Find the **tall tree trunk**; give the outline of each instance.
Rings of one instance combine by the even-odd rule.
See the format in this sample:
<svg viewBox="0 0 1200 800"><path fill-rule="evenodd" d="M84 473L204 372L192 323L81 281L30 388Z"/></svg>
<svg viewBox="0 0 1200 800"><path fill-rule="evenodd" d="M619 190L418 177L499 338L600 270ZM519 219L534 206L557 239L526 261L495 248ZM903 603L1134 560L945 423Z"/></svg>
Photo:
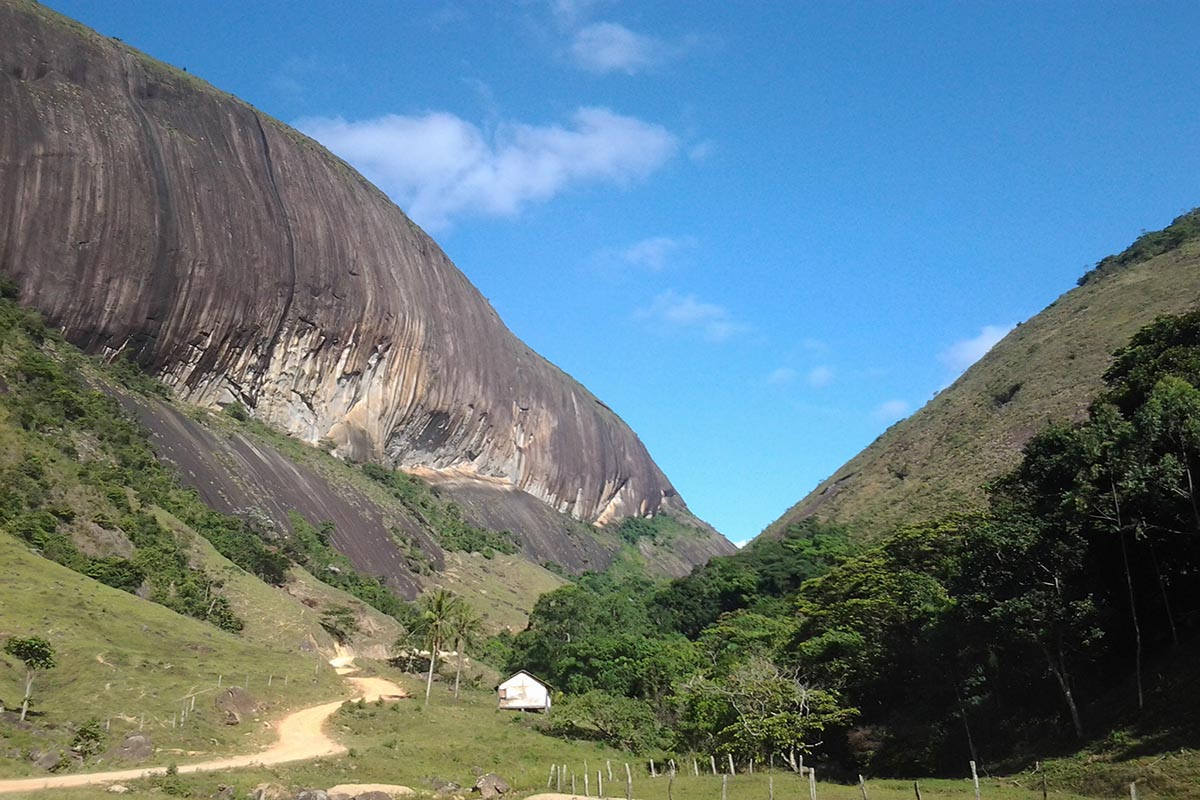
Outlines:
<svg viewBox="0 0 1200 800"><path fill-rule="evenodd" d="M435 669L438 652L438 643L434 640L430 649L430 662L427 677L427 682L424 706L428 706L430 698L433 674Z"/></svg>
<svg viewBox="0 0 1200 800"><path fill-rule="evenodd" d="M454 698L457 700L459 696L459 690L463 659L463 642L460 638L456 645L456 655L457 659L455 680L454 689Z"/></svg>
<svg viewBox="0 0 1200 800"><path fill-rule="evenodd" d="M957 681L955 687L956 696L959 704L960 712L968 743L971 760L977 763L981 763L978 757L970 726L968 720L965 706Z"/></svg>
<svg viewBox="0 0 1200 800"><path fill-rule="evenodd" d="M1043 643L1042 648L1050 670L1056 679L1063 694L1068 707L1075 733L1078 739L1082 740L1084 736L1084 731L1079 713L1070 684L1070 680L1060 646L1057 650L1057 662L1047 646Z"/></svg>
<svg viewBox="0 0 1200 800"><path fill-rule="evenodd" d="M34 676L33 671L27 671L24 696L20 716L20 721L25 722L32 693L32 687Z"/></svg>

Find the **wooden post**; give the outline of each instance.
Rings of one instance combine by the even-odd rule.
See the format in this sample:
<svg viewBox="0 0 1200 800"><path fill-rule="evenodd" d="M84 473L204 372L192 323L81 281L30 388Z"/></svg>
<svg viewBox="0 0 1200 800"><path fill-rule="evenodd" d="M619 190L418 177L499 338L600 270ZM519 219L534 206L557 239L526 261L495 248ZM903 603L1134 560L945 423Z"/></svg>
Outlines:
<svg viewBox="0 0 1200 800"><path fill-rule="evenodd" d="M603 800L604 795L603 786L603 778L602 771L598 769L597 772L597 797Z"/></svg>
<svg viewBox="0 0 1200 800"><path fill-rule="evenodd" d="M698 761L694 756L693 758L693 771L695 776L699 777Z"/></svg>
<svg viewBox="0 0 1200 800"><path fill-rule="evenodd" d="M1129 785L1130 796L1131 800L1137 800L1136 782L1131 782Z"/></svg>
<svg viewBox="0 0 1200 800"><path fill-rule="evenodd" d="M749 761L749 774L752 775L754 774L754 760L752 757Z"/></svg>
<svg viewBox="0 0 1200 800"><path fill-rule="evenodd" d="M585 770L584 777L584 797L590 797L590 778L589 773Z"/></svg>
<svg viewBox="0 0 1200 800"><path fill-rule="evenodd" d="M727 800L727 789L728 775L723 773L722 778L722 792L721 794L722 800Z"/></svg>
<svg viewBox="0 0 1200 800"><path fill-rule="evenodd" d="M273 683L273 674L269 674L268 681L268 687L271 687Z"/></svg>
<svg viewBox="0 0 1200 800"><path fill-rule="evenodd" d="M552 788L555 775L556 771L556 765L551 765L548 777L547 786L548 790Z"/></svg>
<svg viewBox="0 0 1200 800"><path fill-rule="evenodd" d="M656 778L657 776L656 768L655 764L654 759L650 758L649 762L651 778Z"/></svg>
<svg viewBox="0 0 1200 800"><path fill-rule="evenodd" d="M196 696L194 694L191 699L191 701L189 711L194 711L195 707Z"/></svg>
<svg viewBox="0 0 1200 800"><path fill-rule="evenodd" d="M773 776L769 776L768 781L768 793L769 795L768 800L774 800Z"/></svg>
<svg viewBox="0 0 1200 800"><path fill-rule="evenodd" d="M865 782L864 777L860 774L858 777L859 786L862 796L863 800L869 800L867 788Z"/></svg>
<svg viewBox="0 0 1200 800"><path fill-rule="evenodd" d="M710 754L710 758L712 773L714 775L718 774L717 771L715 756Z"/></svg>
<svg viewBox="0 0 1200 800"><path fill-rule="evenodd" d="M608 778L611 783L613 779L612 767L611 764L611 760L606 760L606 766Z"/></svg>
<svg viewBox="0 0 1200 800"><path fill-rule="evenodd" d="M673 758L669 760L669 768L670 776L673 777L675 776L677 770L675 761Z"/></svg>
<svg viewBox="0 0 1200 800"><path fill-rule="evenodd" d="M1048 796L1048 792L1046 775L1044 771L1044 765L1041 774L1041 782L1042 796L1043 800L1047 800Z"/></svg>
<svg viewBox="0 0 1200 800"><path fill-rule="evenodd" d="M106 718L105 730L109 732L111 723L111 718Z"/></svg>
<svg viewBox="0 0 1200 800"><path fill-rule="evenodd" d="M632 800L632 777L630 768L628 763L625 763L626 779L627 777L626 786L626 800Z"/></svg>
<svg viewBox="0 0 1200 800"><path fill-rule="evenodd" d="M219 674L218 679L218 688L222 688L223 675Z"/></svg>
<svg viewBox="0 0 1200 800"><path fill-rule="evenodd" d="M774 771L774 756L773 752L769 754L769 771Z"/></svg>
<svg viewBox="0 0 1200 800"><path fill-rule="evenodd" d="M817 800L817 794L815 773L815 769L810 768L809 773L809 778L810 800Z"/></svg>
<svg viewBox="0 0 1200 800"><path fill-rule="evenodd" d="M978 777L977 773L976 762L973 760L969 762L970 766L975 796L975 800L980 800L980 790Z"/></svg>
<svg viewBox="0 0 1200 800"><path fill-rule="evenodd" d="M571 775L571 793L572 795L576 794L576 777L573 772Z"/></svg>
<svg viewBox="0 0 1200 800"><path fill-rule="evenodd" d="M674 774L672 773L668 781L668 785L667 792L668 800L673 800L673 788Z"/></svg>
<svg viewBox="0 0 1200 800"><path fill-rule="evenodd" d="M916 800L922 800L922 797L919 786L919 782L914 781L914 789Z"/></svg>
<svg viewBox="0 0 1200 800"><path fill-rule="evenodd" d="M734 762L733 757L731 752L727 754L728 758L729 774L731 775L735 774Z"/></svg>

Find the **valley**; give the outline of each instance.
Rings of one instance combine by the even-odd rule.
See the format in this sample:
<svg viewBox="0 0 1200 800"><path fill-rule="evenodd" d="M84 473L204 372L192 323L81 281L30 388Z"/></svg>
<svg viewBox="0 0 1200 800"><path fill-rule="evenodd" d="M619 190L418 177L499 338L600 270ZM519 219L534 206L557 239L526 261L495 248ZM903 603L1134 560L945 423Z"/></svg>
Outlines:
<svg viewBox="0 0 1200 800"><path fill-rule="evenodd" d="M1186 212L1086 269L1075 287L986 346L927 403L886 430L740 548L692 510L634 430L591 390L522 342L432 237L357 169L307 135L214 86L31 0L0 0L0 796L80 798L159 796L323 800L324 791L463 798L480 775L499 774L507 797L751 798L1183 799L1200 796L1200 422L1200 208ZM498 125L497 140L516 149L549 142L531 198L573 172L550 156L572 155L576 172L625 186L659 167L637 161L629 174L579 155L606 123L638 137L643 158L657 130L594 107L576 114L585 131ZM625 321L644 325L665 296L677 303L660 317L715 345L765 346L769 338L718 305L668 291ZM765 428L784 422L760 411L753 393L798 381L799 369L779 366L727 418L692 425L696 440L736 436L744 417ZM497 684L520 670L545 684L553 703L540 714L499 709ZM597 254L663 274L666 254L698 250L697 240ZM835 380L832 366L804 373L813 392ZM726 459L711 469L755 475L763 466ZM702 412L656 394L651 400L678 415ZM805 339L793 351L827 356L829 343ZM850 417L797 403L816 422ZM513 221L524 203L490 198ZM702 143L688 147L691 166L705 162ZM504 150L506 169L528 164Z"/></svg>

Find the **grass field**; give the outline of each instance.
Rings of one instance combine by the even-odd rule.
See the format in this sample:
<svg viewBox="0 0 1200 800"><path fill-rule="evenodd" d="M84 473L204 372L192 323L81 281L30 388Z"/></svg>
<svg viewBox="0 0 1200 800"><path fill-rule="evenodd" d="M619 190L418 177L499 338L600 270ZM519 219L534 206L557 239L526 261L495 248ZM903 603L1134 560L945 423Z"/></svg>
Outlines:
<svg viewBox="0 0 1200 800"><path fill-rule="evenodd" d="M304 787L323 788L346 783L398 783L432 796L436 781L453 781L469 789L477 769L497 772L511 783L516 797L546 791L551 764L564 764L576 777L577 794L582 798L585 763L590 777L589 796L597 797L596 773L600 770L606 783L605 797L625 797L624 765L629 762L634 776L633 795L641 800L722 800L722 777L709 775L650 778L647 763L602 745L549 738L534 730L535 716L498 711L491 691L468 691L455 703L444 684L438 686L428 710L417 700L344 707L331 721L332 730L350 749L346 756L268 769L251 769L223 775L209 774L150 779L130 783L135 798L163 796L164 787L177 796L208 797L222 784L234 786L238 798L267 782L294 791ZM779 770L769 775L759 772L754 775L739 774L727 781L725 800L769 800L772 786L776 800L808 800L809 781ZM981 797L997 800L1033 800L1042 796L1036 776L1019 776L1015 779L981 780ZM975 797L969 780L920 780L922 797L932 800ZM912 780L868 780L869 800L908 800L914 797ZM858 786L817 781L817 797L821 800L862 800ZM112 796L98 789L60 791L56 797L96 800ZM419 697L420 680L381 668L381 674L405 684ZM1083 796L1060 789L1051 781L1050 796L1059 800L1082 800ZM615 781L607 782L610 764ZM569 792L569 776L563 790Z"/></svg>

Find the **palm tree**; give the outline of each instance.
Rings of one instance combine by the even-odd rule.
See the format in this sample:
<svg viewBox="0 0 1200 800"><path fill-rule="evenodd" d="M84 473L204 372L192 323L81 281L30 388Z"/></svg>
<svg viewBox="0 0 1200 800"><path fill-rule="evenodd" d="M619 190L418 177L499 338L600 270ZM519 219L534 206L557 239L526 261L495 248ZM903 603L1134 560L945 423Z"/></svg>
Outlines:
<svg viewBox="0 0 1200 800"><path fill-rule="evenodd" d="M459 688L465 647L474 645L476 638L482 627L482 619L464 602L460 602L451 617L449 623L450 632L457 658L456 673L454 687L454 696L456 700L459 695Z"/></svg>
<svg viewBox="0 0 1200 800"><path fill-rule="evenodd" d="M446 589L439 588L425 594L418 599L419 616L414 627L414 632L421 637L430 659L425 698L425 706L429 703L433 676L441 648L451 637L450 621L462 601Z"/></svg>

